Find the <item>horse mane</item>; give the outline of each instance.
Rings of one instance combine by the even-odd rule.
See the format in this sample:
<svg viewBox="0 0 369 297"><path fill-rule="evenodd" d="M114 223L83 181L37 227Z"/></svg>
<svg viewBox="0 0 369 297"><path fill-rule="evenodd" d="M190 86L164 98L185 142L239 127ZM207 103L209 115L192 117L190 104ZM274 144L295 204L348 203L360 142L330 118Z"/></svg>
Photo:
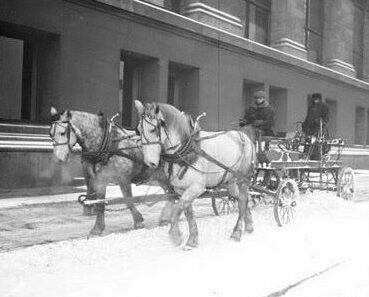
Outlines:
<svg viewBox="0 0 369 297"><path fill-rule="evenodd" d="M76 123L78 127L83 128L83 130L92 130L97 128L95 127L103 127L104 125L105 117L101 114L94 114L86 112L78 111L76 111L72 110L74 111L69 111L70 115L70 119L75 125Z"/></svg>
<svg viewBox="0 0 369 297"><path fill-rule="evenodd" d="M191 120L191 116L179 110L173 106L165 103L155 103L158 105L163 116L167 126L169 129L173 129L180 135L181 139L185 139L189 137L190 137L192 131Z"/></svg>

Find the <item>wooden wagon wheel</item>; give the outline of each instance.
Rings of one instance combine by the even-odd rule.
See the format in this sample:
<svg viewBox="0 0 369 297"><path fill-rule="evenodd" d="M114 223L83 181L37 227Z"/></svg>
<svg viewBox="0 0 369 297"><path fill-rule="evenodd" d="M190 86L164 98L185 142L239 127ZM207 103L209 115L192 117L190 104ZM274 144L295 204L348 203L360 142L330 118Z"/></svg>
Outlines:
<svg viewBox="0 0 369 297"><path fill-rule="evenodd" d="M297 184L294 180L290 179L286 179L281 182L278 188L276 193L274 205L274 216L278 226L283 226L289 224L293 220L295 213L299 197L299 190Z"/></svg>
<svg viewBox="0 0 369 297"><path fill-rule="evenodd" d="M216 216L228 214L238 211L238 200L237 198L232 196L216 197L212 196L214 197L211 197L212 206L214 213Z"/></svg>
<svg viewBox="0 0 369 297"><path fill-rule="evenodd" d="M340 171L338 176L337 187L337 196L342 198L346 200L354 202L355 196L355 182L353 169L349 167L343 167Z"/></svg>

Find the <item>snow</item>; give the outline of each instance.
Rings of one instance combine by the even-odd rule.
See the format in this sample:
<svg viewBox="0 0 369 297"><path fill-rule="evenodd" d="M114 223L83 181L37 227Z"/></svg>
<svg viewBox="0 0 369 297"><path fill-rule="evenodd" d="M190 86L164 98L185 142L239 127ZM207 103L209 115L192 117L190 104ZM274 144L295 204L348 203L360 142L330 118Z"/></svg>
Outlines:
<svg viewBox="0 0 369 297"><path fill-rule="evenodd" d="M208 217L197 220L200 234L200 246L192 251L186 251L172 245L167 234L168 227L138 230L122 234L113 234L98 238L74 240L36 246L0 254L0 296L40 297L45 296L107 297L114 296L177 296L285 296L289 297L308 296L339 296L352 297L369 296L369 202L353 203L340 200L333 193L315 192L311 194L301 195L297 216L291 225L282 228L277 227L273 217L272 206L259 204L253 212L255 232L251 235L245 234L240 242L235 242L229 239L238 215L234 214L217 217ZM182 220L181 228L187 238L187 224Z"/></svg>

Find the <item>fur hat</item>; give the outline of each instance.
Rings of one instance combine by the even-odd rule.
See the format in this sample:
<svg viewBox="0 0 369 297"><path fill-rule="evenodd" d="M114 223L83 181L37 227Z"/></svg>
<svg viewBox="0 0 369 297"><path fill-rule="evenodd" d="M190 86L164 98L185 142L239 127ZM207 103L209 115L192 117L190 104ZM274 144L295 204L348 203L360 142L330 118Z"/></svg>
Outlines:
<svg viewBox="0 0 369 297"><path fill-rule="evenodd" d="M322 94L320 93L313 93L312 96L313 101L315 99L323 100L322 99Z"/></svg>
<svg viewBox="0 0 369 297"><path fill-rule="evenodd" d="M266 98L266 92L261 90L256 92L255 91L254 96L255 98L259 98L261 97Z"/></svg>

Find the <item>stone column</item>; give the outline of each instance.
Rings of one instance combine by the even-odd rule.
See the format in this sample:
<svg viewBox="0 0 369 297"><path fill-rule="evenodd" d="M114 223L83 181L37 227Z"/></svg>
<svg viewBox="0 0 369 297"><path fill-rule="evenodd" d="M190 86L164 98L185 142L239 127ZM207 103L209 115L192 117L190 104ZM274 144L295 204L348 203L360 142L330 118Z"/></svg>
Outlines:
<svg viewBox="0 0 369 297"><path fill-rule="evenodd" d="M305 59L307 59L307 51L305 47L305 17L306 13L305 8L305 0L278 0L276 1L272 1L271 30L271 46L286 53Z"/></svg>
<svg viewBox="0 0 369 297"><path fill-rule="evenodd" d="M365 16L364 29L364 40L363 47L364 45L363 69L363 80L366 80L364 81L369 82L369 6L367 10L366 8Z"/></svg>
<svg viewBox="0 0 369 297"><path fill-rule="evenodd" d="M323 64L332 69L350 76L355 76L355 70L353 66L353 41L354 19L354 4L352 0L326 0L324 10L325 21L324 21L323 44Z"/></svg>
<svg viewBox="0 0 369 297"><path fill-rule="evenodd" d="M241 3L242 0L229 0L225 1L213 0L185 0L181 6L181 14L188 17L200 22L214 27L240 36L244 36L244 27L241 22L241 19L237 16L240 11Z"/></svg>

